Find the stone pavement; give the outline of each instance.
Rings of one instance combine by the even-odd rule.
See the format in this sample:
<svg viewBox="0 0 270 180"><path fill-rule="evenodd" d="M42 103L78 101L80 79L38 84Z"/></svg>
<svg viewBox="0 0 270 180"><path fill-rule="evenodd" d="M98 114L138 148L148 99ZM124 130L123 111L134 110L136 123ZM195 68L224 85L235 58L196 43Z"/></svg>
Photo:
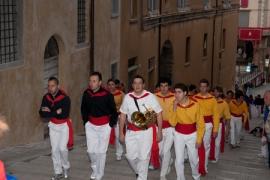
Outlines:
<svg viewBox="0 0 270 180"><path fill-rule="evenodd" d="M226 143L225 153L221 155L220 161L216 164L209 164L209 172L207 176L200 179L205 180L270 180L270 170L266 166L266 161L257 156L260 152L260 138L251 135L246 133L244 141L241 144L241 148L235 149L230 149ZM49 180L52 173L52 162L50 156L49 141L44 141L44 142L27 145L8 148L0 150L0 159L4 160L7 167L7 170L17 176L19 180ZM70 153L71 168L69 180L88 180L90 176L90 166L86 152L85 141L85 136L76 136L76 146ZM110 146L108 153L104 180L135 180L135 177L126 160L118 161L115 160L115 149ZM149 171L149 172L149 180L159 180L159 170ZM191 172L189 164L185 163L185 171L187 180L191 180ZM172 180L176 180L175 170L173 168L167 179ZM252 124L258 124L253 120Z"/></svg>

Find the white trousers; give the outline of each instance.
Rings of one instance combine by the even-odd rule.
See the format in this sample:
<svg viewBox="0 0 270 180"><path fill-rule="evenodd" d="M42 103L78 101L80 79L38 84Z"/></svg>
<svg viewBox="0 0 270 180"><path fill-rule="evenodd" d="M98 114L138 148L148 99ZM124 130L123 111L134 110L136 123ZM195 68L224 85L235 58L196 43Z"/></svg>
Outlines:
<svg viewBox="0 0 270 180"><path fill-rule="evenodd" d="M242 117L237 117L231 116L230 126L231 126L230 132L231 138L231 144L233 145L240 144L240 138L242 127Z"/></svg>
<svg viewBox="0 0 270 180"><path fill-rule="evenodd" d="M220 123L219 127L218 134L215 140L215 158L217 162L219 160L220 150L221 143L222 131L222 123Z"/></svg>
<svg viewBox="0 0 270 180"><path fill-rule="evenodd" d="M87 150L89 157L91 161L91 167L93 171L93 172L92 176L96 177L97 180L101 180L104 175L104 172L106 160L106 154L108 147L111 129L111 127L107 124L100 126L93 125L92 123L88 122L85 124L85 128L87 143Z"/></svg>
<svg viewBox="0 0 270 180"><path fill-rule="evenodd" d="M116 140L115 139L116 147L116 156L121 157L123 153L123 145L120 143L119 138L119 124L118 122L115 128L115 132Z"/></svg>
<svg viewBox="0 0 270 180"><path fill-rule="evenodd" d="M147 180L148 173L148 169L150 157L151 149L153 141L153 133L152 128L148 128L150 129L139 131L135 131L127 130L126 137L125 135L126 151L126 156L129 163L132 168L136 174L138 174L137 180Z"/></svg>
<svg viewBox="0 0 270 180"><path fill-rule="evenodd" d="M205 154L206 152L205 157L205 169L207 173L208 171L208 162L210 151L211 137L212 133L213 125L212 123L205 123L205 132L203 140L204 142Z"/></svg>
<svg viewBox="0 0 270 180"><path fill-rule="evenodd" d="M63 173L63 168L66 170L70 168L70 164L68 158L68 151L67 146L69 135L69 131L67 123L61 124L55 124L51 122L49 122L48 127L49 127L49 131L51 146L52 150L51 150L54 169L55 174L59 174Z"/></svg>
<svg viewBox="0 0 270 180"><path fill-rule="evenodd" d="M187 152L190 164L192 171L192 176L194 180L198 180L200 179L200 175L198 171L199 161L198 153L198 149L196 148L197 132L187 135L179 133L175 131L174 134L174 144L176 157L175 166L177 176L177 180L185 180L184 169L184 162L185 156L184 158L185 146Z"/></svg>
<svg viewBox="0 0 270 180"><path fill-rule="evenodd" d="M173 137L174 132L174 128L170 127L168 128L162 129L163 137L162 141L159 144L159 152L161 160L161 171L160 176L163 177L167 175L168 173L169 168L171 160L171 149L173 144L174 138L173 140L174 135Z"/></svg>

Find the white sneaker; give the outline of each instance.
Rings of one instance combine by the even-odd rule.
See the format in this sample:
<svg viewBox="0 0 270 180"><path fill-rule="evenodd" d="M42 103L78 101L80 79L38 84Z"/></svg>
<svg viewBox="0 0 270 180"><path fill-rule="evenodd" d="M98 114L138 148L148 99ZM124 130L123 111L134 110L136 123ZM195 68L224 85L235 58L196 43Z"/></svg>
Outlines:
<svg viewBox="0 0 270 180"><path fill-rule="evenodd" d="M65 169L63 170L64 174L64 178L67 179L68 177L68 173L69 169Z"/></svg>
<svg viewBox="0 0 270 180"><path fill-rule="evenodd" d="M122 157L120 156L116 156L116 160L119 161L123 160L122 159Z"/></svg>
<svg viewBox="0 0 270 180"><path fill-rule="evenodd" d="M95 180L96 178L96 174L93 172L90 177L91 180Z"/></svg>
<svg viewBox="0 0 270 180"><path fill-rule="evenodd" d="M59 180L63 178L64 177L63 174L56 174L50 179L53 180Z"/></svg>
<svg viewBox="0 0 270 180"><path fill-rule="evenodd" d="M210 160L211 163L217 163L217 160Z"/></svg>

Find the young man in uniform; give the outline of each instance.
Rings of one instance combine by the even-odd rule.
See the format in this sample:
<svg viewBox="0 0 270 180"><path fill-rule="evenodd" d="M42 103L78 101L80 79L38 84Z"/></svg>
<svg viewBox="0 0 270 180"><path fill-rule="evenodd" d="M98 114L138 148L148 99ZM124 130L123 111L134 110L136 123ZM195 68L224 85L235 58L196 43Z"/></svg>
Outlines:
<svg viewBox="0 0 270 180"><path fill-rule="evenodd" d="M170 125L169 121L170 113L171 104L172 105L175 98L173 93L169 91L171 85L171 81L167 79L161 79L159 82L159 87L160 91L159 92L155 94L162 109L162 119L163 117L162 126L163 139L159 144L159 153L162 161L161 166L161 174L160 172L161 179L165 179L165 177L170 171L170 164L172 160L171 157L171 150L173 143L173 136L174 128Z"/></svg>
<svg viewBox="0 0 270 180"><path fill-rule="evenodd" d="M159 158L158 149L158 144L162 139L162 110L155 96L151 93L145 90L144 89L144 78L138 75L133 78L132 85L133 91L126 95L120 109L121 114L120 117L120 141L126 144L126 156L128 160L130 165L136 174L138 180L147 180L150 155ZM143 129L135 125L131 118L135 115L132 113L138 114L138 112L145 114L148 111L153 111L156 113L158 129L155 124L149 124L148 129ZM124 134L124 127L126 120L128 121L127 126L127 131L125 136Z"/></svg>
<svg viewBox="0 0 270 180"><path fill-rule="evenodd" d="M207 165L208 167L208 162L210 150L211 139L216 138L219 128L219 116L217 108L217 102L215 98L215 97L208 93L209 89L209 84L208 80L204 79L202 79L199 84L200 88L199 86L200 92L196 95L192 97L199 103L199 104L204 117L205 127L205 132L203 140L204 144L205 154L205 170L201 172L199 172L203 175L208 172Z"/></svg>
<svg viewBox="0 0 270 180"><path fill-rule="evenodd" d="M114 96L114 100L116 105L116 107L118 114L120 114L119 110L122 103L124 97L124 93L120 90L116 88L116 84L114 80L113 79L109 79L107 82L107 85L108 89L113 96ZM120 143L119 138L119 124L118 122L115 128L112 128L110 140L110 144L115 144L116 146L116 160L120 161L122 159L123 149L123 145Z"/></svg>
<svg viewBox="0 0 270 180"><path fill-rule="evenodd" d="M50 77L48 81L48 93L44 95L42 101L39 113L42 118L50 118L49 127L49 133L52 151L52 157L55 175L50 179L54 180L58 180L64 178L68 178L68 171L70 167L70 163L68 159L68 150L67 146L69 139L71 126L69 117L70 109L70 99L63 91L59 89L59 83L58 79L54 77Z"/></svg>
<svg viewBox="0 0 270 180"><path fill-rule="evenodd" d="M199 165L198 149L202 144L203 135L205 130L205 125L203 115L201 112L199 104L188 97L188 87L180 83L175 85L175 101L171 107L171 111L169 121L175 128L174 139L175 152L176 156L175 167L177 176L177 180L185 180L184 171L184 156L185 146L187 152L192 171L192 176L194 180L200 180Z"/></svg>
<svg viewBox="0 0 270 180"><path fill-rule="evenodd" d="M224 153L225 138L229 128L229 124L231 117L230 113L229 106L226 101L222 99L223 90L222 88L217 86L217 87L214 88L214 94L217 101L217 107L220 118L220 121L218 134L215 140L216 141L211 141L210 155L209 159L212 160L210 161L216 163L219 159L220 152Z"/></svg>
<svg viewBox="0 0 270 180"><path fill-rule="evenodd" d="M235 99L231 100L229 104L231 115L230 127L231 127L230 131L231 139L231 144L232 148L240 147L240 140L241 132L243 125L247 120L249 116L249 113L247 105L243 99L244 94L243 93L243 92L239 90L235 94Z"/></svg>
<svg viewBox="0 0 270 180"><path fill-rule="evenodd" d="M102 75L98 72L94 72L90 75L89 82L89 87L85 91L82 98L81 111L83 121L85 125L85 129L87 142L87 151L91 161L92 173L90 178L92 179L101 180L104 174L104 171L106 159L106 154L108 147L111 128L115 126L117 122L118 116L114 99L113 95L105 89L101 87L102 81Z"/></svg>

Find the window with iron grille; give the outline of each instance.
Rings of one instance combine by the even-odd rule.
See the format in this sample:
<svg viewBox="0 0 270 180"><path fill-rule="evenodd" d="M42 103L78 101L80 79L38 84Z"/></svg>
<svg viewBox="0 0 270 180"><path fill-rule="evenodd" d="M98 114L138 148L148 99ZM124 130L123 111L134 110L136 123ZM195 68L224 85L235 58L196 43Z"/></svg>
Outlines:
<svg viewBox="0 0 270 180"><path fill-rule="evenodd" d="M18 61L18 55L17 51L18 47L17 36L17 0L0 0L0 65L7 64Z"/></svg>
<svg viewBox="0 0 270 180"><path fill-rule="evenodd" d="M177 4L178 8L182 9L187 7L188 3L188 0L177 0Z"/></svg>
<svg viewBox="0 0 270 180"><path fill-rule="evenodd" d="M77 41L78 43L82 43L85 42L86 36L86 13L85 0L78 0L78 24L77 37Z"/></svg>

